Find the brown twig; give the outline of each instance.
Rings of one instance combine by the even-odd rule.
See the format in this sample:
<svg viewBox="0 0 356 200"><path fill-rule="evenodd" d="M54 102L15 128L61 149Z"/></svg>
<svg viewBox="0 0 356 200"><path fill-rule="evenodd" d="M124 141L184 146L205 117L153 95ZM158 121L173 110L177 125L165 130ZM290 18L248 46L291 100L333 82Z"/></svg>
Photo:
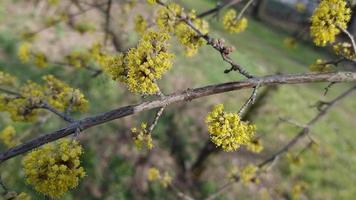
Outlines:
<svg viewBox="0 0 356 200"><path fill-rule="evenodd" d="M75 122L75 120L65 113L63 113L50 105L46 102L43 101L38 104L39 105L34 105L28 108L29 110L38 109L45 109L55 114L64 120L71 123ZM10 90L4 88L0 88L0 92L6 93L12 95L13 95L17 98L24 98L20 93Z"/></svg>
<svg viewBox="0 0 356 200"><path fill-rule="evenodd" d="M247 88L252 88L258 86L276 85L287 84L295 84L319 82L356 82L356 72L338 72L336 73L323 73L317 74L313 73L286 75L275 75L249 79L242 81L233 82L211 85L199 88L184 90L186 91L174 93L163 98L156 100L144 102L140 104L126 106L100 114L78 120L60 129L49 134L45 134L23 143L23 144L16 146L4 152L0 153L0 162L2 162L16 156L27 152L33 149L41 146L45 144L59 139L75 133L78 127L81 131L107 122L137 113L179 102L188 101L199 98L216 94Z"/></svg>

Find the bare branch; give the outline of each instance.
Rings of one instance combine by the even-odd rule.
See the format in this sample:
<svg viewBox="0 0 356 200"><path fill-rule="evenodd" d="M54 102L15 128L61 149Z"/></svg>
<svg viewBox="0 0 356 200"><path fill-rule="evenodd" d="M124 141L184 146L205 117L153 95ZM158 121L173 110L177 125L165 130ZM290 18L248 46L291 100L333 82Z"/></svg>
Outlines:
<svg viewBox="0 0 356 200"><path fill-rule="evenodd" d="M248 79L243 81L231 82L206 86L200 88L190 89L180 92L174 93L158 100L149 101L139 104L126 106L100 114L78 120L65 127L51 133L42 135L10 149L4 152L0 153L0 162L2 162L16 156L27 152L33 149L41 146L45 144L59 139L75 133L78 128L82 131L89 128L117 119L152 109L161 107L178 102L189 101L199 98L216 94L223 93L235 90L240 90L246 88L252 88L258 85L261 86L287 84L295 84L319 82L356 82L356 72L338 72L336 73L323 73L317 74L313 73L286 75L275 75ZM313 124L315 122L311 122L309 125Z"/></svg>
<svg viewBox="0 0 356 200"><path fill-rule="evenodd" d="M255 0L249 0L242 9L237 17L237 20L240 20L243 15L247 9L253 2Z"/></svg>

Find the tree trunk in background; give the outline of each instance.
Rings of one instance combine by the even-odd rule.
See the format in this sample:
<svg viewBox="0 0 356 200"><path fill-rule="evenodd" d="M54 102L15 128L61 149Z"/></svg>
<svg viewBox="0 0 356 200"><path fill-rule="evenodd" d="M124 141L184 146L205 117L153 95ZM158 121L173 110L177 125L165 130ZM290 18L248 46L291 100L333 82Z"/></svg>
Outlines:
<svg viewBox="0 0 356 200"><path fill-rule="evenodd" d="M261 20L260 15L263 10L264 9L266 0L256 0L253 4L252 10L251 12L251 16L255 18L257 20Z"/></svg>

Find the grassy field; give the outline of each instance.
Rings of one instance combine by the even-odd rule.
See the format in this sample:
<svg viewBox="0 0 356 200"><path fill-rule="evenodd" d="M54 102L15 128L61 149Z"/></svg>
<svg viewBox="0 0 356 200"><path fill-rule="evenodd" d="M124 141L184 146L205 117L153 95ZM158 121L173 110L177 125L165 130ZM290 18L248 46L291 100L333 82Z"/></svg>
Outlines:
<svg viewBox="0 0 356 200"><path fill-rule="evenodd" d="M285 160L281 159L273 171L273 175L268 178L266 187L273 191L288 191L295 182L302 181L308 183L307 196L311 199L353 199L356 195L354 184L356 180L356 142L353 138L356 120L356 94L353 94L332 109L326 117L312 129L312 136L319 144L320 150L316 153L309 150L304 157L304 164L299 167L291 167L287 165ZM227 44L233 45L237 50L231 55L234 60L255 75L267 75L277 73L287 73L308 72L308 66L318 58L327 58L330 56L306 43L298 44L295 49L284 48L283 41L288 36L285 32L271 28L266 24L249 19L249 28L241 34L226 34L218 22L212 19L211 24L212 36L225 39ZM319 100L329 100L347 89L351 84L340 84L333 86L327 96L323 96L324 89L328 84L313 84L311 85L294 85L281 87L269 97L267 102L254 118L258 129L258 134L262 138L266 148L260 156L250 156L248 160L255 163L272 153L287 142L298 132L298 128L288 124L275 125L280 117L289 117L300 123L306 123L316 114L316 110L310 107ZM59 67L55 67L44 70L39 70L32 66L20 64L16 57L16 45L18 41L8 32L0 32L0 47L4 56L0 57L0 69L11 72L24 80L29 79L38 80L41 75L48 73L53 73L63 78L72 85L81 88L91 101L91 108L90 113L96 113L139 101L139 97L127 95L126 89L109 80L108 76L102 75L97 78L88 80L89 73L85 71L76 71L74 76L67 76L72 71ZM179 45L174 45L173 49L176 54L175 64L172 70L161 82L164 93L171 93L178 89L192 88L211 84L243 79L238 73L223 74L223 71L230 67L222 61L220 55L209 46L201 48L198 55L192 58L185 57L183 52ZM185 137L187 141L187 160L193 161L197 152L207 138L206 129L204 125L204 117L213 104L224 103L228 110L238 110L250 94L251 90L244 90L201 99L189 103L179 116L181 116L178 133ZM226 181L221 178L222 170L237 161L240 165L246 157L238 153L222 153L211 158L208 171L212 176L205 175L207 180L202 187L204 194L211 193ZM140 122L137 115L88 131L97 135L96 141L100 141L114 133L127 133L124 129ZM246 192L243 186L237 185L220 199L235 199L237 194L242 199L258 199L258 195L251 192ZM101 173L99 176L94 163L100 160L99 155L92 152L86 152L87 157L85 164L89 174L96 174L96 178L105 180ZM170 129L167 124L168 116L164 115L160 121L155 133L155 138L162 142L159 147L165 147L166 131ZM125 158L119 157L109 163L115 163L114 173L124 173L128 177L132 175L133 166L124 162ZM215 6L211 1L197 0L181 0L187 8L197 8L197 12ZM50 118L54 121L47 124L40 130L46 132L56 129L62 122ZM125 191L125 183L121 177L117 177L118 183L112 188L119 188ZM162 195L154 186L149 194L153 196ZM149 119L151 112L140 115L139 119ZM92 144L89 136L82 136L88 146ZM128 198L127 193L123 192L116 198ZM176 105L172 105L168 112L176 112ZM28 128L28 124L19 124L19 128ZM292 150L298 153L303 144ZM215 176L213 169L219 169ZM89 159L90 155L94 157Z"/></svg>

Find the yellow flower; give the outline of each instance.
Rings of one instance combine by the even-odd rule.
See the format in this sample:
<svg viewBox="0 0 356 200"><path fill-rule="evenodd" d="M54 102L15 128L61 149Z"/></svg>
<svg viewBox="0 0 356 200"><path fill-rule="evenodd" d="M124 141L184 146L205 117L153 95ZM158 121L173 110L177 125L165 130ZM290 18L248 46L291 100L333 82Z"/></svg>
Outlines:
<svg viewBox="0 0 356 200"><path fill-rule="evenodd" d="M142 149L143 146L146 146L149 150L153 148L154 147L153 142L151 135L152 134L148 132L147 125L146 123L141 123L141 127L140 129L134 128L131 129L132 136L136 147L139 149Z"/></svg>
<svg viewBox="0 0 356 200"><path fill-rule="evenodd" d="M30 61L31 51L30 52L31 45L30 43L24 42L23 44L22 42L18 48L18 50L17 54L19 58L22 63L26 63Z"/></svg>
<svg viewBox="0 0 356 200"><path fill-rule="evenodd" d="M171 3L166 6L168 7L163 7L158 10L158 14L156 19L156 23L159 28L164 31L169 32L173 32L175 28L175 27L179 21L179 17L183 14L183 8L179 5L175 3Z"/></svg>
<svg viewBox="0 0 356 200"><path fill-rule="evenodd" d="M295 5L295 9L300 13L301 13L305 12L306 8L306 5L305 4L301 2L297 2Z"/></svg>
<svg viewBox="0 0 356 200"><path fill-rule="evenodd" d="M304 192L307 188L307 184L304 182L300 181L294 185L292 189L291 194L293 200L297 200L300 199L302 192Z"/></svg>
<svg viewBox="0 0 356 200"><path fill-rule="evenodd" d="M0 85L7 85L11 86L15 84L17 80L16 77L13 76L9 74L2 71L0 71Z"/></svg>
<svg viewBox="0 0 356 200"><path fill-rule="evenodd" d="M346 0L322 0L319 5L315 10L311 18L311 35L314 39L314 43L319 46L324 46L328 43L331 43L335 41L335 36L340 33L340 28L345 29L347 28L347 24L351 17L351 10L347 6Z"/></svg>
<svg viewBox="0 0 356 200"><path fill-rule="evenodd" d="M77 68L86 67L90 61L91 57L91 55L89 53L77 51L72 51L69 55L65 56L66 61L67 59L68 64L72 66Z"/></svg>
<svg viewBox="0 0 356 200"><path fill-rule="evenodd" d="M172 177L168 172L164 172L164 174L162 177L160 172L157 168L153 167L152 167L148 169L147 177L148 181L153 182L153 181L157 181L165 188L169 186L172 182Z"/></svg>
<svg viewBox="0 0 356 200"><path fill-rule="evenodd" d="M221 146L224 151L234 151L238 149L242 145L247 145L251 140L255 132L256 128L254 125L251 125L246 122L241 121L239 116L235 113L229 113L225 112L223 104L217 104L213 109L206 117L206 121L212 142L218 146Z"/></svg>
<svg viewBox="0 0 356 200"><path fill-rule="evenodd" d="M160 173L158 169L153 167L152 167L150 168L149 168L147 177L149 181L155 181L160 179Z"/></svg>
<svg viewBox="0 0 356 200"><path fill-rule="evenodd" d="M251 164L247 166L241 171L240 177L243 183L247 184L250 183L258 183L259 181L256 176L258 174L256 174L258 170L258 167L254 165Z"/></svg>
<svg viewBox="0 0 356 200"><path fill-rule="evenodd" d="M311 65L310 64L309 70L312 72L331 72L333 69L333 65L331 64L329 64L325 61L321 59L317 59L316 62Z"/></svg>
<svg viewBox="0 0 356 200"><path fill-rule="evenodd" d="M253 152L256 153L260 153L263 149L264 148L260 139L254 139L252 140L246 144L248 150Z"/></svg>
<svg viewBox="0 0 356 200"><path fill-rule="evenodd" d="M241 19L237 19L237 14L235 10L233 9L231 9L227 11L223 18L223 23L225 30L226 30L231 33L238 33L243 31L247 28L248 24L248 20L244 17Z"/></svg>
<svg viewBox="0 0 356 200"><path fill-rule="evenodd" d="M168 172L165 172L162 178L161 177L161 181L160 181L163 187L165 188L169 186L172 182L172 178Z"/></svg>
<svg viewBox="0 0 356 200"><path fill-rule="evenodd" d="M88 106L88 102L85 97L80 91L81 90L71 88L70 86L63 82L64 81L59 80L52 75L48 75L43 77L43 81L45 79L44 92L46 95L46 101L51 105L56 108L60 110L64 110L70 106L73 111L84 111L86 110Z"/></svg>
<svg viewBox="0 0 356 200"><path fill-rule="evenodd" d="M142 94L156 94L159 90L158 86L156 82L157 80L161 79L162 75L171 68L173 55L167 51L168 46L166 41L169 39L169 35L166 33L149 31L143 35L137 47L129 50L125 57L125 66L127 73L127 84L130 91Z"/></svg>
<svg viewBox="0 0 356 200"><path fill-rule="evenodd" d="M336 55L346 58L350 60L356 60L356 54L354 52L353 48L351 44L346 42L342 42L344 43L338 43L334 45L333 44L333 49Z"/></svg>
<svg viewBox="0 0 356 200"><path fill-rule="evenodd" d="M176 26L175 33L179 41L182 45L184 45L187 57L188 56L192 56L196 54L198 50L198 48L206 44L206 41L193 30L193 29L183 22L181 22ZM192 22L195 27L203 34L208 34L209 30L209 25L205 20L199 19L194 19Z"/></svg>
<svg viewBox="0 0 356 200"><path fill-rule="evenodd" d="M86 110L88 106L88 102L83 94L77 89L71 88L70 86L51 75L43 76L43 80L45 81L44 85L40 85L35 83L31 81L28 81L19 88L20 97L16 97L9 95L0 95L0 111L4 111L9 113L13 121L26 121L24 122L32 121L36 119L39 113L38 106L42 105L44 102L57 109L62 111L70 106L72 111L82 111Z"/></svg>
<svg viewBox="0 0 356 200"><path fill-rule="evenodd" d="M34 52L33 55L33 61L36 66L40 68L43 68L47 66L48 64L47 58L45 54L41 52Z"/></svg>
<svg viewBox="0 0 356 200"><path fill-rule="evenodd" d="M148 26L147 22L143 16L141 15L137 15L135 18L135 31L140 34L142 34L147 30Z"/></svg>
<svg viewBox="0 0 356 200"><path fill-rule="evenodd" d="M79 179L84 177L85 173L83 168L80 165L79 157L83 153L80 144L76 141L68 139L62 139L55 143L46 144L42 147L31 152L24 157L22 163L26 178L27 183L34 186L35 190L53 198L59 198L70 189L74 188L78 185Z"/></svg>
<svg viewBox="0 0 356 200"><path fill-rule="evenodd" d="M12 126L6 126L0 133L0 138L5 145L9 148L10 148L17 145L18 143L15 138L16 134L16 131L14 127Z"/></svg>
<svg viewBox="0 0 356 200"><path fill-rule="evenodd" d="M173 55L168 52L168 46L167 41L169 37L168 33L161 32L147 31L142 37L136 48L131 48L125 55L121 54L114 56L103 56L102 62L102 66L105 72L109 73L113 79L126 84L130 91L142 94L156 94L159 90L156 80L161 79L163 74L171 68Z"/></svg>

